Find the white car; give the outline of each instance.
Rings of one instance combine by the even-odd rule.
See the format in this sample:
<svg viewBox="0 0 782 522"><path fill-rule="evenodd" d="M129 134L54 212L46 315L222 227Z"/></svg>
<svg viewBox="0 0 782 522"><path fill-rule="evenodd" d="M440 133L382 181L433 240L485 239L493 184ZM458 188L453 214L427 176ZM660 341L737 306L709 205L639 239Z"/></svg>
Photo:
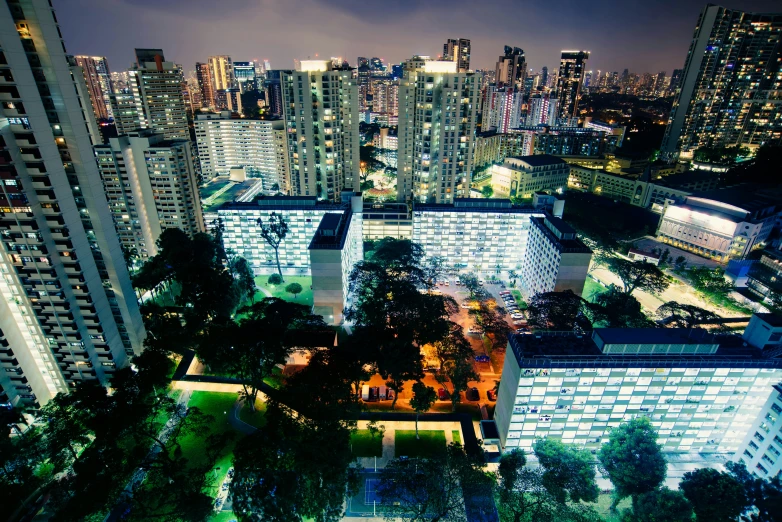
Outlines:
<svg viewBox="0 0 782 522"><path fill-rule="evenodd" d="M522 314L518 313L513 313L512 315L511 313L511 318L515 320L520 320L524 318L524 317Z"/></svg>

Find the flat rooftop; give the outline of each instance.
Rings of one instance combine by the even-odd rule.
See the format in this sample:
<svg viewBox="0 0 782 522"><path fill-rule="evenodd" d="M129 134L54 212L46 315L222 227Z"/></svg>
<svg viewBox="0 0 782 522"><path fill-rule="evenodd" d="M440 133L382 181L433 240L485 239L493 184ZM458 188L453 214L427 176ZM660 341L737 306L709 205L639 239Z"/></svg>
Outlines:
<svg viewBox="0 0 782 522"><path fill-rule="evenodd" d="M652 368L661 367L732 368L761 368L782 369L782 358L764 358L760 350L751 346L746 346L740 335L715 335L714 340L720 345L715 354L625 354L603 353L597 346L590 333L578 334L571 332L536 332L531 335L509 335L509 345L520 368L590 368L605 367L609 368L640 367ZM652 343L649 336L656 336L661 329L628 329L627 333L614 333L615 338L621 337L623 342L644 343Z"/></svg>
<svg viewBox="0 0 782 522"><path fill-rule="evenodd" d="M342 250L345 243L352 218L352 213L349 209L342 213L328 213L324 215L315 234L310 242L309 249L325 249Z"/></svg>
<svg viewBox="0 0 782 522"><path fill-rule="evenodd" d="M513 156L512 159L517 159L523 161L533 167L550 165L561 164L565 164L566 162L560 158L552 155L544 154L539 155L519 156Z"/></svg>
<svg viewBox="0 0 782 522"><path fill-rule="evenodd" d="M711 344L715 343L716 337L705 330L697 327L691 331L685 328L599 328L594 330L595 335L598 335L606 344Z"/></svg>

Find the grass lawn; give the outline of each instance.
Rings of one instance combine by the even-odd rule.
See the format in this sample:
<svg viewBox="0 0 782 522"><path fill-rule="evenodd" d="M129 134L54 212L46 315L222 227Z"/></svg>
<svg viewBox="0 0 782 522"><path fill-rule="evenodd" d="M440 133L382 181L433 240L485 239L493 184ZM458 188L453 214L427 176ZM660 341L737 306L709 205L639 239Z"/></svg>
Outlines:
<svg viewBox="0 0 782 522"><path fill-rule="evenodd" d="M461 438L460 431L458 430L452 430L452 438L453 442L460 444L462 443Z"/></svg>
<svg viewBox="0 0 782 522"><path fill-rule="evenodd" d="M445 432L441 430L419 430L420 439L416 439L416 434L415 430L395 430L395 457L405 456L410 457L426 457L444 453L446 448Z"/></svg>
<svg viewBox="0 0 782 522"><path fill-rule="evenodd" d="M606 287L587 276L585 283L584 288L582 295L584 299L588 301L593 302L596 296L607 291Z"/></svg>
<svg viewBox="0 0 782 522"><path fill-rule="evenodd" d="M198 407L201 411L214 417L213 421L210 426L214 433L233 431L228 421L228 417L231 413L232 408L237 399L237 393L225 393L194 391L188 404L189 407ZM218 459L213 469L213 474L210 486L211 492L216 496L217 490L232 464L234 443L230 443L223 453ZM183 437L181 443L183 456L194 462L199 462L203 457L203 438L191 435ZM242 435L237 433L237 438Z"/></svg>
<svg viewBox="0 0 782 522"><path fill-rule="evenodd" d="M612 501L612 494L600 494L597 503L591 504L602 517L605 522L619 522L621 518L620 514L622 510L632 507L632 503L629 497L624 499L618 504L616 513L611 512L610 508Z"/></svg>
<svg viewBox="0 0 782 522"><path fill-rule="evenodd" d="M253 411L247 401L244 402L242 408L239 412L239 416L240 420L257 428L264 426L267 423L264 415L266 411L266 403L260 400L256 400L255 410Z"/></svg>
<svg viewBox="0 0 782 522"><path fill-rule="evenodd" d="M237 520L236 515L231 511L222 511L216 514L215 514L209 518L209 522L229 522L233 520Z"/></svg>
<svg viewBox="0 0 782 522"><path fill-rule="evenodd" d="M515 289L513 289L509 291L511 291L511 295L513 296L521 310L526 310L527 308L527 304L524 300L520 291Z"/></svg>
<svg viewBox="0 0 782 522"><path fill-rule="evenodd" d="M309 306L313 306L313 294L311 289L312 281L311 276L285 276L283 284L272 286L267 283L269 275L255 277L256 286L264 288L272 294L272 296L292 302ZM298 283L302 286L302 292L295 296L285 291L285 287L293 282ZM265 298L266 294L259 290L254 297L256 301Z"/></svg>
<svg viewBox="0 0 782 522"><path fill-rule="evenodd" d="M354 457L382 457L382 436L376 435L373 439L371 432L368 430L357 430L351 434L351 449Z"/></svg>

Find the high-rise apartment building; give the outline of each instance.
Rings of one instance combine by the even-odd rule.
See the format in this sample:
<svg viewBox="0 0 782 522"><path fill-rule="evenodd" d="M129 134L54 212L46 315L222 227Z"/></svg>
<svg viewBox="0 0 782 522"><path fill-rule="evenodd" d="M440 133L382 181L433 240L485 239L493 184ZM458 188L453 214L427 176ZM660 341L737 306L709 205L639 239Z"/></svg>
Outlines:
<svg viewBox="0 0 782 522"><path fill-rule="evenodd" d="M233 70L237 88L243 93L256 89L256 78L255 65L251 62L233 62Z"/></svg>
<svg viewBox="0 0 782 522"><path fill-rule="evenodd" d="M95 146L95 153L102 182L117 234L124 249L128 251L134 250L142 260L157 254L156 242L163 230L170 228L178 228L190 235L204 231L204 223L198 191L198 177L189 140L166 140L162 134L156 134L148 129L109 139L109 145Z"/></svg>
<svg viewBox="0 0 782 522"><path fill-rule="evenodd" d="M180 66L165 60L162 49L136 49L137 62L130 72L130 90L135 99L138 117L138 128L150 129L158 133L162 133L166 139L190 139L186 109L183 96L183 74Z"/></svg>
<svg viewBox="0 0 782 522"><path fill-rule="evenodd" d="M411 200L422 202L449 203L458 197L468 195L473 163L473 157L480 77L471 72L457 72L456 62L430 61L417 56L405 63L405 75L401 82L399 90L398 163L398 197L400 201Z"/></svg>
<svg viewBox="0 0 782 522"><path fill-rule="evenodd" d="M218 56L212 56L207 59L211 74L212 86L215 92L236 87L232 60L229 56L222 55Z"/></svg>
<svg viewBox="0 0 782 522"><path fill-rule="evenodd" d="M90 99L96 119L101 120L113 117L109 98L112 91L111 75L106 57L76 56L75 59L77 64L83 69L84 77L86 83L90 94Z"/></svg>
<svg viewBox="0 0 782 522"><path fill-rule="evenodd" d="M674 69L671 76L670 82L668 86L668 90L669 94L675 94L681 83L682 78L683 74L683 69Z"/></svg>
<svg viewBox="0 0 782 522"><path fill-rule="evenodd" d="M196 75L200 90L201 88L203 108L211 108L215 107L215 91L213 86L212 73L209 63L204 63L196 62Z"/></svg>
<svg viewBox="0 0 782 522"><path fill-rule="evenodd" d="M505 46L503 55L499 57L495 67L495 82L498 87L510 86L518 89L522 88L526 77L526 63L525 54L523 50L517 47Z"/></svg>
<svg viewBox="0 0 782 522"><path fill-rule="evenodd" d="M79 381L96 380L106 385L115 369L126 365L130 356L141 351L144 332L139 310L99 177L85 120L93 115L89 104L81 108L72 73L77 63L67 56L52 7L47 0L22 0L0 4L0 73L4 77L0 138L0 242L0 367L0 401L14 404L43 405L57 393L70 391Z"/></svg>
<svg viewBox="0 0 782 522"><path fill-rule="evenodd" d="M511 87L503 87L497 88L494 84L487 87L483 103L482 116L482 131L495 130L501 133L507 133L512 128L519 127L522 110L523 93Z"/></svg>
<svg viewBox="0 0 782 522"><path fill-rule="evenodd" d="M750 13L709 4L700 14L685 64L682 82L677 93L661 148L662 153L670 157L680 152L690 153L699 147L737 145L757 146L782 143L782 82L780 33L782 29L782 14Z"/></svg>
<svg viewBox="0 0 782 522"><path fill-rule="evenodd" d="M264 85L265 98L268 112L272 115L282 117L283 113L283 103L281 83L281 70L267 70Z"/></svg>
<svg viewBox="0 0 782 522"><path fill-rule="evenodd" d="M562 124L571 119L578 117L578 106L585 73L586 63L590 53L587 51L562 51L559 72L557 80L558 114L558 118Z"/></svg>
<svg viewBox="0 0 782 522"><path fill-rule="evenodd" d="M127 134L140 128L139 113L139 109L136 103L136 97L130 92L115 92L110 95L110 102L114 119L114 122L118 135Z"/></svg>
<svg viewBox="0 0 782 522"><path fill-rule="evenodd" d="M556 124L558 112L558 99L547 94L536 94L529 99L528 104L528 112L526 118L526 125L531 126L543 124L552 125Z"/></svg>
<svg viewBox="0 0 782 522"><path fill-rule="evenodd" d="M458 72L466 72L470 70L470 63L471 43L469 39L460 38L458 39L448 39L443 48L442 60L456 62Z"/></svg>
<svg viewBox="0 0 782 522"><path fill-rule="evenodd" d="M256 120L241 118L232 118L229 110L218 114L200 114L195 117L195 131L202 176L207 179L222 175L227 176L232 168L243 166L249 172L261 177L265 191L289 193L290 175L288 160L286 128L284 120ZM278 189L272 190L276 184Z"/></svg>
<svg viewBox="0 0 782 522"><path fill-rule="evenodd" d="M291 195L314 196L322 200L339 201L342 190L359 191L359 122L358 89L350 70L333 69L330 61L305 60L300 62L301 71L283 71L281 80L284 118L287 128L289 161L291 177Z"/></svg>

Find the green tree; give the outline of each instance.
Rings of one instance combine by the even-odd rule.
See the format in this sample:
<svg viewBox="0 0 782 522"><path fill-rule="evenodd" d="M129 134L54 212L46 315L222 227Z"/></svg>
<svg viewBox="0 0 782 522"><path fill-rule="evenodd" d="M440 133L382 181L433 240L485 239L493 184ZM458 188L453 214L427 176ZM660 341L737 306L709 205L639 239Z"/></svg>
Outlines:
<svg viewBox="0 0 782 522"><path fill-rule="evenodd" d="M233 375L241 380L244 394L252 408L254 408L258 393L266 378L270 376L277 365L285 363L293 348L285 342L286 333L293 330L322 330L327 328L321 317L312 315L307 306L292 303L276 298L266 298L242 310L247 315L238 322L232 320L212 324L206 333L204 340L199 344L196 352L200 360L215 370Z"/></svg>
<svg viewBox="0 0 782 522"><path fill-rule="evenodd" d="M416 438L419 439L418 426L418 419L420 414L429 411L434 404L437 398L434 388L426 386L423 382L418 381L412 386L413 396L410 401L410 405L416 413L416 420L415 424L416 430Z"/></svg>
<svg viewBox="0 0 782 522"><path fill-rule="evenodd" d="M743 461L726 463L726 467L731 476L735 478L743 486L749 505L752 509L748 510L749 516L745 513L741 519L753 522L775 522L779 520L778 514L782 512L782 478L778 476L765 480L750 474Z"/></svg>
<svg viewBox="0 0 782 522"><path fill-rule="evenodd" d="M691 522L693 517L692 507L681 491L675 491L664 487L633 497L633 510L625 510L622 515L622 522Z"/></svg>
<svg viewBox="0 0 782 522"><path fill-rule="evenodd" d="M278 273L283 283L284 280L281 269L279 257L279 248L281 244L287 236L289 229L288 223L282 215L272 212L264 223L263 218L258 218L257 224L260 229L261 238L274 250Z"/></svg>
<svg viewBox="0 0 782 522"><path fill-rule="evenodd" d="M544 470L540 467L526 467L526 457L522 450L515 449L502 455L498 468L499 482L496 488L496 504L501 522L588 522L601 520L598 514L591 508L584 504L559 502L544 486Z"/></svg>
<svg viewBox="0 0 782 522"><path fill-rule="evenodd" d="M684 495L691 503L698 522L724 522L735 521L749 505L745 490L741 482L728 473L720 472L711 468L701 468L694 471L685 473L680 484L680 488Z"/></svg>
<svg viewBox="0 0 782 522"><path fill-rule="evenodd" d="M656 314L661 320L662 324L672 327L691 329L700 324L713 324L720 321L721 317L715 313L693 305L679 303L674 301L669 301L657 308Z"/></svg>
<svg viewBox="0 0 782 522"><path fill-rule="evenodd" d="M469 381L480 381L480 376L476 373L470 360L465 358L456 358L451 360L446 361L442 369L443 374L450 380L453 388L451 395L452 409L455 410L457 405L461 400L461 393L467 390Z"/></svg>
<svg viewBox="0 0 782 522"><path fill-rule="evenodd" d="M284 282L282 278L279 274L272 274L268 277L267 282L267 284L274 286L282 284Z"/></svg>
<svg viewBox="0 0 782 522"><path fill-rule="evenodd" d="M637 299L630 294L622 292L616 286L611 285L608 291L597 295L594 302L587 305L593 325L601 327L614 328L637 328L656 327L656 323L647 317Z"/></svg>
<svg viewBox="0 0 782 522"><path fill-rule="evenodd" d="M622 424L611 431L608 442L604 444L598 453L598 458L614 487L614 506L622 499L628 496L635 496L655 490L662 484L666 476L666 462L660 446L657 442L657 434L647 417L638 417Z"/></svg>
<svg viewBox="0 0 782 522"><path fill-rule="evenodd" d="M642 262L635 262L620 258L614 257L609 257L606 261L607 268L617 276L622 282L624 292L631 295L636 289L654 294L658 294L664 291L669 285L669 281L663 272L656 266L650 263Z"/></svg>
<svg viewBox="0 0 782 522"><path fill-rule="evenodd" d="M422 360L420 347L444 339L452 329L450 315L457 310L455 302L450 297L429 292L439 273L439 264L426 262L421 246L410 241L385 238L377 243L370 261L357 262L350 276L350 290L353 296L353 305L344 311L346 319L354 324L354 333L372 341L368 347L379 372L396 393L393 406L406 381L419 378L422 374Z"/></svg>
<svg viewBox="0 0 782 522"><path fill-rule="evenodd" d="M469 456L459 444L451 443L444 456L429 458L396 459L389 462L381 472L377 492L382 502L388 509L384 514L386 520L422 521L429 520L444 522L467 522L464 504L465 491L472 487L488 486L490 480L482 470L483 463L475 457Z"/></svg>
<svg viewBox="0 0 782 522"><path fill-rule="evenodd" d="M463 286L470 294L469 299L474 300L476 299L481 300L486 298L487 294L480 283L477 275L473 273L469 273L460 276L459 278Z"/></svg>
<svg viewBox="0 0 782 522"><path fill-rule="evenodd" d="M548 492L560 503L570 502L594 502L598 500L599 490L596 481L596 473L591 454L588 450L580 449L573 445L567 445L555 439L537 439L533 447L534 452L544 472L542 478L543 484Z"/></svg>
<svg viewBox="0 0 782 522"><path fill-rule="evenodd" d="M527 310L529 324L533 327L544 330L563 331L582 330L587 331L592 329L588 316L587 302L570 290L560 292L547 292L536 294L532 299Z"/></svg>
<svg viewBox="0 0 782 522"><path fill-rule="evenodd" d="M350 449L350 434L353 426L342 421L316 420L299 415L277 403L270 402L265 415L266 424L238 443L234 452L234 476L230 486L235 516L242 521L290 522L311 519L321 522L336 522L342 519L346 494L356 494L359 478L358 469L351 465L354 459Z"/></svg>
<svg viewBox="0 0 782 522"><path fill-rule="evenodd" d="M491 198L494 192L494 191L491 185L485 185L481 190L482 195L486 198Z"/></svg>
<svg viewBox="0 0 782 522"><path fill-rule="evenodd" d="M687 278L689 279L693 287L698 291L705 294L718 297L725 297L733 291L733 284L726 279L724 269L720 268L711 268L700 266L692 266L686 273Z"/></svg>
<svg viewBox="0 0 782 522"><path fill-rule="evenodd" d="M297 295L301 293L303 289L302 286L298 283L289 283L285 288L286 292L292 294L295 299Z"/></svg>
<svg viewBox="0 0 782 522"><path fill-rule="evenodd" d="M240 290L244 293L249 300L253 301L256 289L253 273L248 261L244 257L238 256L233 256L229 262L229 269Z"/></svg>

